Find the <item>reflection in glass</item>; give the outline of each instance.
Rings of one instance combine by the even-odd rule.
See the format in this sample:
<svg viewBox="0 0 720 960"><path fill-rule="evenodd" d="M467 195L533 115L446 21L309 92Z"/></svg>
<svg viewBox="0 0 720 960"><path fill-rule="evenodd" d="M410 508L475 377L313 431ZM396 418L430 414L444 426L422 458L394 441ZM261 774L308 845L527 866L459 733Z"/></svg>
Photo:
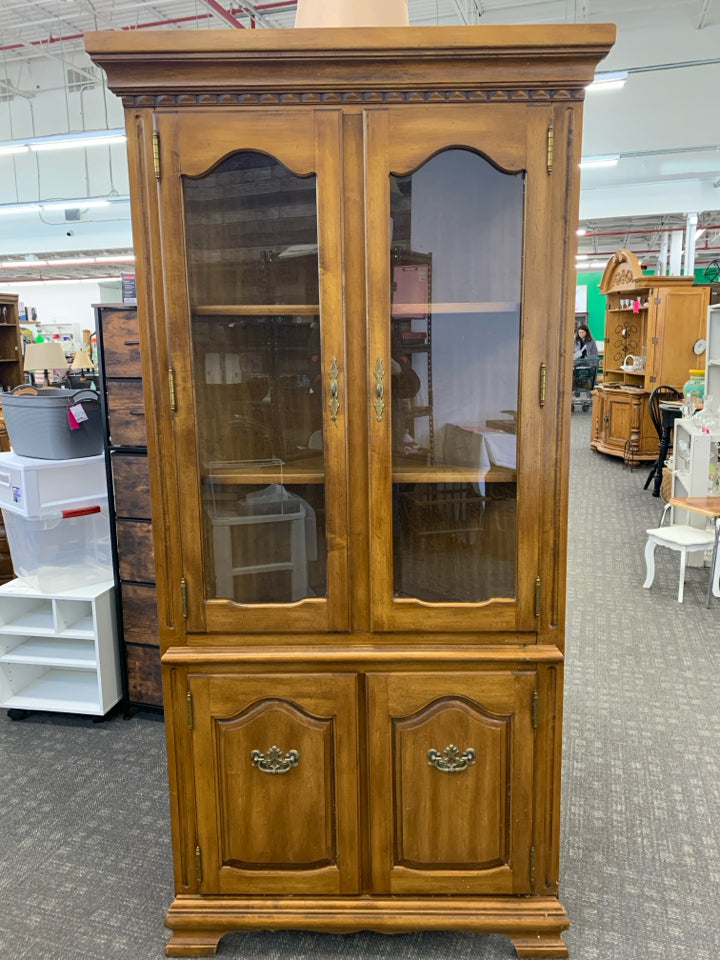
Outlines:
<svg viewBox="0 0 720 960"><path fill-rule="evenodd" d="M307 597L326 596L325 493L322 422L323 403L315 177L298 178L272 157L254 152L234 153L204 177L183 180L191 307L192 365L203 511L203 542L207 597L232 599L240 603L292 603Z"/></svg>
<svg viewBox="0 0 720 960"><path fill-rule="evenodd" d="M473 602L516 595L517 423L524 174L506 174L470 150L452 149L436 155L410 176L390 176L391 220L391 308L394 596L440 602Z"/></svg>

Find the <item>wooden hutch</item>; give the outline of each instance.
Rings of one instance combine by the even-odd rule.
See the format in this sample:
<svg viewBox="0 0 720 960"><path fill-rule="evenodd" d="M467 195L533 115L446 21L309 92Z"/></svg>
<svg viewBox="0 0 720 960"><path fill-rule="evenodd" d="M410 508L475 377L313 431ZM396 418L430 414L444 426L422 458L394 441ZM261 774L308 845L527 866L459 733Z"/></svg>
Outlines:
<svg viewBox="0 0 720 960"><path fill-rule="evenodd" d="M709 286L695 286L693 276L657 276L644 274L638 259L630 250L620 249L609 259L600 284L600 292L606 295L606 315L603 383L594 390L591 445L593 449L632 461L657 459L658 453L658 436L649 414L648 398L655 386L668 385L681 390L692 368L705 368L704 352L696 353L693 346L705 336L709 298Z"/></svg>
<svg viewBox="0 0 720 960"><path fill-rule="evenodd" d="M167 918L170 956L212 955L225 932L290 927L339 932L447 929L507 933L521 958L566 957L566 914L558 898L570 368L583 91L615 37L611 25L89 33L85 43L126 110L162 664L167 726L176 894Z"/></svg>

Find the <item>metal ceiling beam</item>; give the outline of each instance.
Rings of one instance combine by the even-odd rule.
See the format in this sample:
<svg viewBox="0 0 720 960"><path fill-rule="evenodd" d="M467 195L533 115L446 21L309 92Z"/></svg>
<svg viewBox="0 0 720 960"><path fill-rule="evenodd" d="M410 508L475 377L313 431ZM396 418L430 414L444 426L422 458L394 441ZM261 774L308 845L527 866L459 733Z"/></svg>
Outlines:
<svg viewBox="0 0 720 960"><path fill-rule="evenodd" d="M237 29L245 29L244 25L238 20L216 0L199 0L204 6L225 22Z"/></svg>

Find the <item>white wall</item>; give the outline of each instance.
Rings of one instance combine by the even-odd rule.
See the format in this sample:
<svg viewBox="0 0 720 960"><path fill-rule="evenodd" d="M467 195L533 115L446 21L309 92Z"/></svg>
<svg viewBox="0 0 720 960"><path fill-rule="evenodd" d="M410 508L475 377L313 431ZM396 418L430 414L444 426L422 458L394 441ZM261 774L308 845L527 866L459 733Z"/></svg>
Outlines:
<svg viewBox="0 0 720 960"><path fill-rule="evenodd" d="M38 321L47 324L72 324L75 341L81 341L83 329L95 330L95 320L92 305L101 302L121 302L121 281L81 281L57 281L35 282L24 284L0 284L0 290L18 294L21 302L29 308L35 307Z"/></svg>

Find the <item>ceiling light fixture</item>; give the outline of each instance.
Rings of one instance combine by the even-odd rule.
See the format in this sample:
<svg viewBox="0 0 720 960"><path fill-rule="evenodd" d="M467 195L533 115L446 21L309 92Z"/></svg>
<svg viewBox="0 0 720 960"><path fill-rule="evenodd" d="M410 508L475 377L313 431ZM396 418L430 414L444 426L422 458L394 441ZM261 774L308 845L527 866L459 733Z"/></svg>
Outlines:
<svg viewBox="0 0 720 960"><path fill-rule="evenodd" d="M622 88L626 82L628 77L628 71L616 71L612 72L602 72L595 74L593 82L586 87L586 91L599 91L616 90Z"/></svg>
<svg viewBox="0 0 720 960"><path fill-rule="evenodd" d="M55 259L47 260L13 260L0 262L0 268L6 269L46 267L116 263L135 262L135 255L118 255L114 256L84 257Z"/></svg>
<svg viewBox="0 0 720 960"><path fill-rule="evenodd" d="M602 155L582 157L579 165L581 169L605 167L612 167L616 166L620 158L620 154L614 154L610 155Z"/></svg>
<svg viewBox="0 0 720 960"><path fill-rule="evenodd" d="M118 196L77 198L70 199L26 202L7 204L0 204L0 215L20 215L30 213L39 213L45 211L55 211L65 209L82 209L104 207L124 203L129 203L129 195L116 195Z"/></svg>
<svg viewBox="0 0 720 960"><path fill-rule="evenodd" d="M112 129L59 134L9 141L0 144L0 156L29 152L42 152L100 145L108 145L124 143L126 138L123 128Z"/></svg>

